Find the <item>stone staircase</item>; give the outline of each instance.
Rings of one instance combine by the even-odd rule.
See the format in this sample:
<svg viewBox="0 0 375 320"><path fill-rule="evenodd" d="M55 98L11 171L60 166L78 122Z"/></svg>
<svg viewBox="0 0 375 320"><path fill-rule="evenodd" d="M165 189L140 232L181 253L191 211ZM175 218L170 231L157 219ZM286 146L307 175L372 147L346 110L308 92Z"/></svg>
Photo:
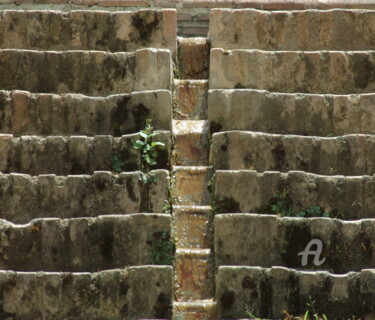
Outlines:
<svg viewBox="0 0 375 320"><path fill-rule="evenodd" d="M333 319L373 319L375 315L375 296L373 290L375 283L375 247L373 198L374 153L373 148L374 119L372 112L373 76L373 44L368 35L375 17L375 11L340 10L274 11L216 9L211 11L210 34L211 48L208 105L209 125L212 136L211 159L215 171L214 188L214 238L216 277L216 294L219 318L242 318L246 307L251 314L263 318L292 319L294 315L303 318L306 311ZM306 262L302 257L306 250L311 251ZM311 241L316 244L309 247Z"/></svg>
<svg viewBox="0 0 375 320"><path fill-rule="evenodd" d="M260 318L290 320L310 312L330 320L375 320L375 165L374 52L375 10L375 3L347 3L339 4L260 1L184 2L144 0L65 0L21 1L0 0L0 16L0 320L83 320L158 319L197 320ZM156 164L148 174L155 178L145 183L145 167L141 152L133 147L133 141L142 138L142 132L149 117L157 135L151 139L165 144L157 151ZM312 254L303 265L301 254L312 240L322 243L321 264L316 264ZM210 9L215 7L250 8L256 9Z"/></svg>
<svg viewBox="0 0 375 320"><path fill-rule="evenodd" d="M1 98L0 175L1 221L0 286L1 298L0 319L105 319L172 318L173 279L171 235L171 216L163 212L165 201L169 201L172 115L172 57L176 55L176 10L142 10L131 12L71 11L1 11L0 78ZM133 141L140 138L147 118L151 118L158 134L153 140L165 143L164 149L159 151L152 172L154 182L142 183L144 165L141 152L133 148Z"/></svg>

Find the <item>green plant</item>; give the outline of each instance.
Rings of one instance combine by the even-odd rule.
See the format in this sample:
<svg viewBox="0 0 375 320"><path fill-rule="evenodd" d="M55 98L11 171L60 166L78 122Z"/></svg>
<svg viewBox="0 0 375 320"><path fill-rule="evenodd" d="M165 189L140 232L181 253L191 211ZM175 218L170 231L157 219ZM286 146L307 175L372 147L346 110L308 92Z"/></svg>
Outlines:
<svg viewBox="0 0 375 320"><path fill-rule="evenodd" d="M119 155L119 154L116 153L113 157L112 160L112 168L114 172L118 173L122 172L122 168L124 164L124 163L121 159Z"/></svg>
<svg viewBox="0 0 375 320"><path fill-rule="evenodd" d="M150 260L150 264L159 265L168 265L172 263L173 259L173 252L174 247L169 232L165 231L155 232L152 238L147 241L150 246L150 253L151 251Z"/></svg>
<svg viewBox="0 0 375 320"><path fill-rule="evenodd" d="M305 304L308 308L303 317L296 317L293 319L300 320L328 320L327 316L325 314L319 315L318 312L317 313L314 305L315 303L314 299L313 301L310 295L309 297L309 301ZM312 316L308 316L311 312Z"/></svg>
<svg viewBox="0 0 375 320"><path fill-rule="evenodd" d="M171 204L169 200L165 200L164 202L163 209L163 213L168 213L170 214L171 212L171 208L172 210Z"/></svg>
<svg viewBox="0 0 375 320"><path fill-rule="evenodd" d="M141 170L143 173L140 178L143 184L146 184L152 182L156 182L156 177L149 173L152 167L157 164L156 157L157 159L157 149L161 147L165 147L165 144L159 141L153 141L155 136L159 133L153 131L152 120L150 119L146 119L145 129L140 131L140 139L136 140L132 140L132 145L134 149L140 150L141 154Z"/></svg>
<svg viewBox="0 0 375 320"><path fill-rule="evenodd" d="M253 311L254 312L252 308L248 305L246 303L245 307L245 311L246 315L247 316L251 319L254 319L258 318L254 315Z"/></svg>
<svg viewBox="0 0 375 320"><path fill-rule="evenodd" d="M295 211L292 206L292 201L286 190L284 190L276 195L276 196L270 199L269 204L263 207L258 210L262 213L273 213L282 217L302 217L306 218L315 217L332 217L334 213L326 211L326 210L320 206L316 205L311 206L301 211Z"/></svg>

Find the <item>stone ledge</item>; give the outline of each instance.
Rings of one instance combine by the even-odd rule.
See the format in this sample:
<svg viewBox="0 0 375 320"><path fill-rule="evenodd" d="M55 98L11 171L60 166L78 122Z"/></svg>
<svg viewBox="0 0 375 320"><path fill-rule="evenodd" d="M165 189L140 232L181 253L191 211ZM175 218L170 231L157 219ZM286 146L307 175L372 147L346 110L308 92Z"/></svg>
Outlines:
<svg viewBox="0 0 375 320"><path fill-rule="evenodd" d="M142 169L141 151L133 148L132 141L140 139L140 133L113 137L108 135L91 137L83 136L49 136L45 137L35 136L27 136L15 137L11 135L0 134L0 171L4 173L23 173L32 175L49 174L65 175L72 174L90 174L95 171L111 171L116 169L115 166L120 166L121 171L133 171ZM158 133L153 139L164 143L166 147L160 147L157 154L155 169L168 169L170 165L171 133L168 131L154 131Z"/></svg>
<svg viewBox="0 0 375 320"><path fill-rule="evenodd" d="M0 87L4 90L23 90L38 93L79 93L96 96L127 93L129 92L162 89L171 90L172 80L172 63L170 50L142 49L130 53L126 52L111 53L100 51L42 51L7 49L0 51Z"/></svg>
<svg viewBox="0 0 375 320"><path fill-rule="evenodd" d="M144 212L162 213L165 202L169 196L169 173L165 170L157 170L150 172L156 176L157 182L146 186L139 180L141 173L137 172L114 174L110 172L96 172L92 175L64 176L48 175L32 176L21 174L0 174L0 218L17 223L28 223L31 219L52 217L59 218L90 217L95 217L100 215L125 214Z"/></svg>
<svg viewBox="0 0 375 320"><path fill-rule="evenodd" d="M144 267L134 267L117 270L111 270L94 273L49 273L43 272L31 273L7 271L0 271L0 278L1 308L6 316L22 320L43 318L47 320L59 319L80 320L84 319L101 320L117 320L124 317L128 319L151 318L164 318L171 319L171 307L173 299L173 272L172 267L160 266L146 266Z"/></svg>
<svg viewBox="0 0 375 320"><path fill-rule="evenodd" d="M219 267L217 278L216 298L218 302L218 316L222 319L242 319L245 315L245 304L249 306L257 317L265 318L282 319L284 310L295 316L303 316L308 308L309 296L315 301L315 306L320 314L325 313L328 319L339 320L354 316L355 319L365 319L375 312L375 307L373 303L375 294L375 289L372 285L375 281L375 269L363 270L357 273L353 272L343 275L336 275L325 272L305 272L277 267L266 269L258 267Z"/></svg>
<svg viewBox="0 0 375 320"><path fill-rule="evenodd" d="M209 90L208 95L208 114L211 133L222 131L243 130L282 134L308 135L321 136L351 134L375 134L375 111L373 107L375 100L375 94L348 95L292 94L246 89L234 89L232 90Z"/></svg>
<svg viewBox="0 0 375 320"><path fill-rule="evenodd" d="M156 263L152 261L153 248L151 241L158 241L158 237L164 232L171 234L171 218L169 214L137 213L126 215L109 215L92 218L54 219L50 218L33 220L25 225L15 225L4 220L0 220L0 236L2 240L0 247L0 269L4 270L25 271L42 271L88 272L133 266L138 266ZM171 264L166 260L164 264Z"/></svg>
<svg viewBox="0 0 375 320"><path fill-rule="evenodd" d="M273 51L251 50L226 50L215 48L211 50L210 60L209 89L258 89L276 92L299 93L343 94L362 93L373 93L375 89L375 80L370 76L375 69L375 51L352 51L348 52L338 51Z"/></svg>
<svg viewBox="0 0 375 320"><path fill-rule="evenodd" d="M274 215L238 214L221 214L215 216L214 221L215 262L218 267L224 265L260 266L265 267L280 266L297 269L326 270L336 273L344 273L373 267L375 263L375 219L370 219L354 221L347 221L325 218L281 218ZM310 254L307 266L302 266L302 258L298 254L306 249L309 242L314 239L319 239L324 247L318 260L325 259L324 263L316 267L313 262L314 256ZM315 244L310 250L316 250Z"/></svg>
<svg viewBox="0 0 375 320"><path fill-rule="evenodd" d="M88 50L132 52L142 48L148 48L169 49L174 56L176 49L176 10L170 9L159 10L151 9L147 10L143 10L119 12L99 11L92 10L63 12L55 11L20 11L10 10L0 11L0 29L3 33L0 39L0 48L12 49L59 50ZM102 1L104 6L108 2ZM37 34L37 42L35 39Z"/></svg>
<svg viewBox="0 0 375 320"><path fill-rule="evenodd" d="M375 136L354 134L335 137L322 137L270 134L258 132L242 131L229 131L212 134L211 159L216 170L255 170L259 172L270 171L303 171L326 175L345 175L349 176L370 175L375 174Z"/></svg>
<svg viewBox="0 0 375 320"><path fill-rule="evenodd" d="M166 90L135 92L127 94L121 94L102 97L93 97L77 94L37 94L24 91L0 91L0 118L3 119L0 124L0 132L17 135L86 135L90 136L105 135L120 136L138 132L144 128L146 118L151 118L154 130L172 130L172 116L171 112L172 104L171 92Z"/></svg>
<svg viewBox="0 0 375 320"><path fill-rule="evenodd" d="M271 172L258 173L252 170L232 171L223 171L219 170L215 172L214 189L216 213L273 213L271 212L264 212L272 199L279 195L287 194L289 198L289 204L296 213L311 206L320 206L327 212L331 212L344 220L352 220L368 218L375 218L375 176L326 176L297 171L291 171L287 173Z"/></svg>

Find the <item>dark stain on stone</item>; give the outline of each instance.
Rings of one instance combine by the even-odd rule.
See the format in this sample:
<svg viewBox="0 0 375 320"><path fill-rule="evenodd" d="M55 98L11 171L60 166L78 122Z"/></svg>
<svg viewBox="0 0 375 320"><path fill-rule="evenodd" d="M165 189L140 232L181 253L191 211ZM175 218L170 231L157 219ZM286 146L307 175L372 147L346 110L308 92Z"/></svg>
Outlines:
<svg viewBox="0 0 375 320"><path fill-rule="evenodd" d="M168 319L171 317L172 311L172 302L171 300L166 293L162 292L158 295L158 296L155 304L153 308L154 316L157 318L161 318Z"/></svg>
<svg viewBox="0 0 375 320"><path fill-rule="evenodd" d="M211 123L210 121L209 127L210 135L214 134L212 133L220 132L222 129L222 125L219 123L212 121Z"/></svg>
<svg viewBox="0 0 375 320"><path fill-rule="evenodd" d="M369 61L369 57L365 55L361 55L357 54L352 56L353 62L352 70L354 74L354 80L356 89L357 88L364 89L368 86L370 81L373 80L374 74L374 67L370 60Z"/></svg>
<svg viewBox="0 0 375 320"><path fill-rule="evenodd" d="M245 276L242 281L242 287L245 289L254 289L256 287L253 279L249 276Z"/></svg>
<svg viewBox="0 0 375 320"><path fill-rule="evenodd" d="M237 213L241 212L239 203L233 199L228 197L224 197L220 200L216 200L215 206L216 205L218 209L217 213Z"/></svg>
<svg viewBox="0 0 375 320"><path fill-rule="evenodd" d="M241 83L237 83L234 88L237 89L245 89L245 88Z"/></svg>
<svg viewBox="0 0 375 320"><path fill-rule="evenodd" d="M271 151L275 160L276 164L276 168L273 168L279 171L282 171L283 165L284 167L285 161L286 153L283 146L281 142L277 142L273 149Z"/></svg>
<svg viewBox="0 0 375 320"><path fill-rule="evenodd" d="M160 22L160 20L159 16L157 12L152 13L148 12L139 12L139 13L132 15L132 25L137 29L141 43L146 44L150 42L153 32L158 29L157 28ZM153 20L152 18L150 22L147 22L148 18L149 15L153 15Z"/></svg>
<svg viewBox="0 0 375 320"><path fill-rule="evenodd" d="M112 230L107 230L103 236L100 242L100 252L104 259L106 263L110 264L113 260L113 245L114 239Z"/></svg>
<svg viewBox="0 0 375 320"><path fill-rule="evenodd" d="M141 130L145 127L146 121L150 114L150 110L145 106L142 103L137 105L132 108L132 113L135 119L135 127L136 131L140 131Z"/></svg>
<svg viewBox="0 0 375 320"><path fill-rule="evenodd" d="M117 100L116 106L113 107L111 111L111 125L113 129L114 136L120 136L124 134L125 134L125 128L124 126L129 119L129 110L128 105L131 98L128 96L123 96L123 97ZM135 132L134 130L132 133Z"/></svg>
<svg viewBox="0 0 375 320"><path fill-rule="evenodd" d="M224 309L228 309L232 308L233 305L235 301L235 293L232 291L226 291L221 295L220 300L220 302L222 306Z"/></svg>
<svg viewBox="0 0 375 320"><path fill-rule="evenodd" d="M227 145L221 145L220 149L221 149L222 152L226 152L228 148Z"/></svg>
<svg viewBox="0 0 375 320"><path fill-rule="evenodd" d="M127 179L126 182L126 187L129 198L134 202L136 202L138 199L135 194L134 192L134 188L133 181L131 179Z"/></svg>

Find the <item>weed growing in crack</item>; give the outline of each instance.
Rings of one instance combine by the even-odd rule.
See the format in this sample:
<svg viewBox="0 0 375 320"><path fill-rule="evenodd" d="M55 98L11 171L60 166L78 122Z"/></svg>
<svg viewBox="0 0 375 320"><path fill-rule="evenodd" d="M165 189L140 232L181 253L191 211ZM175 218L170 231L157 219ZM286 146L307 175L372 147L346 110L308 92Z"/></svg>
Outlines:
<svg viewBox="0 0 375 320"><path fill-rule="evenodd" d="M151 254L149 263L155 265L168 265L172 264L174 251L174 246L170 236L169 232L165 231L159 232L154 232L153 237L146 242L150 245L150 252Z"/></svg>
<svg viewBox="0 0 375 320"><path fill-rule="evenodd" d="M132 140L132 145L134 149L140 150L141 154L141 170L143 174L141 175L140 180L143 184L154 183L156 182L156 176L150 174L151 167L155 166L157 163L157 149L166 146L163 142L158 141L154 141L153 137L155 137L158 133L153 131L152 120L150 119L146 119L145 129L140 131L140 139L136 140Z"/></svg>

